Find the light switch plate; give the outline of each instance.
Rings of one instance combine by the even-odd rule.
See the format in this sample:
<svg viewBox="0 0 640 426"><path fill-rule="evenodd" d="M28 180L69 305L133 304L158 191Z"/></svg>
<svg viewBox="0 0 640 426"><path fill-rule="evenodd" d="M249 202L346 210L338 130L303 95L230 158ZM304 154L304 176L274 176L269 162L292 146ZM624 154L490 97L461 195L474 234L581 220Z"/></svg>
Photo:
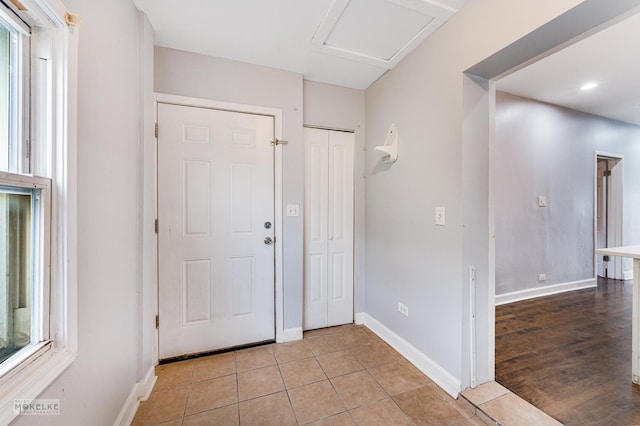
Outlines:
<svg viewBox="0 0 640 426"><path fill-rule="evenodd" d="M288 204L286 210L286 215L289 217L298 217L299 215L299 205L297 204Z"/></svg>
<svg viewBox="0 0 640 426"><path fill-rule="evenodd" d="M447 225L446 224L446 216L445 207L443 206L437 206L435 210L435 224L441 226Z"/></svg>

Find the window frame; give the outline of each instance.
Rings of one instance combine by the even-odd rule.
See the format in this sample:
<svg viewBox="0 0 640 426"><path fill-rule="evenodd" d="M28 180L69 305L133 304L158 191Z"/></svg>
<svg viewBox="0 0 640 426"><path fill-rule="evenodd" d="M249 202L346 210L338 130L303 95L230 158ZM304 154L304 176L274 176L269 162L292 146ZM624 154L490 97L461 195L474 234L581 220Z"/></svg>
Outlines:
<svg viewBox="0 0 640 426"><path fill-rule="evenodd" d="M16 10L11 3L1 0L4 7L8 8L31 27L31 38L27 69L33 68L41 52L47 52L46 77L34 75L38 70L32 72L25 88L31 92L23 107L29 122L24 123L25 135L32 135L40 139L40 147L23 136L20 146L24 158L28 157L29 168L21 167L22 174L0 173L0 180L20 186L41 185L41 196L48 196L47 214L50 226L43 238L47 238L43 258L49 265L48 303L43 303L48 320L43 322L43 340L24 351L24 359L0 377L0 424L10 423L16 416L14 405L16 399L33 399L39 396L77 357L77 231L76 207L77 203L77 168L76 164L77 126L77 63L79 18L68 13L60 0L20 0L25 10ZM24 174L28 172L36 172L46 177ZM39 156L49 156L45 162Z"/></svg>
<svg viewBox="0 0 640 426"><path fill-rule="evenodd" d="M35 321L32 312L32 321L38 324L31 323L31 342L0 364L0 386L8 378L20 371L25 361L37 353L48 350L51 344L50 335L50 311L49 307L50 285L50 254L51 214L50 210L51 200L51 179L32 175L22 175L0 171L0 187L15 188L18 193L22 190L40 189L40 193L38 205L39 213L32 218L40 223L35 224L36 235L31 236L37 246L31 250L38 253L38 257L33 259L32 274L39 276L33 276L31 280L38 280L40 288L32 294L32 308L37 309Z"/></svg>
<svg viewBox="0 0 640 426"><path fill-rule="evenodd" d="M29 121L30 111L29 104L31 96L20 96L16 96L30 89L30 74L31 40L30 27L16 16L10 9L6 8L0 0L0 21L5 21L12 31L16 33L19 38L17 45L18 52L12 50L10 63L17 67L17 72L10 79L9 95L17 98L17 105L10 109L13 113L9 125L11 131L10 138L21 142L14 146L10 146L7 155L8 171L16 173L30 173L29 155L25 158L23 154L25 150L24 141L30 140L29 129L30 131ZM17 81L12 81L14 77Z"/></svg>

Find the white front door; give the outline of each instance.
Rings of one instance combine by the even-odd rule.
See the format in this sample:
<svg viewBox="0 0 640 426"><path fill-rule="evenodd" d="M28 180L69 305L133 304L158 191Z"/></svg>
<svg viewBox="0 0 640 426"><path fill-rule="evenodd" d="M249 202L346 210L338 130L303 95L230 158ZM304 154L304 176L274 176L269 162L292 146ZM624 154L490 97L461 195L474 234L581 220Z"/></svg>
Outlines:
<svg viewBox="0 0 640 426"><path fill-rule="evenodd" d="M274 148L269 144L274 135L274 117L204 108L158 103L158 153L159 358L163 359L189 354L204 352L274 339Z"/></svg>

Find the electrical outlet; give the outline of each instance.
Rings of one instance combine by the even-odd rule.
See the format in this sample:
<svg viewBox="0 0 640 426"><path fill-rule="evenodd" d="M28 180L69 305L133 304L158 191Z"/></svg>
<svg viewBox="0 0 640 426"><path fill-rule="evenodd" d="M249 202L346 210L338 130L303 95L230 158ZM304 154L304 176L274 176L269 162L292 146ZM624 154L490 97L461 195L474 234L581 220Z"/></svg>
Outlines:
<svg viewBox="0 0 640 426"><path fill-rule="evenodd" d="M546 274L543 273L538 275L538 281L540 282L542 282L546 281Z"/></svg>
<svg viewBox="0 0 640 426"><path fill-rule="evenodd" d="M546 197L544 196L539 196L538 199L538 203L539 207L546 207L547 202L546 201Z"/></svg>
<svg viewBox="0 0 640 426"><path fill-rule="evenodd" d="M402 303L398 302L398 312L407 317L409 316L409 311L407 306Z"/></svg>

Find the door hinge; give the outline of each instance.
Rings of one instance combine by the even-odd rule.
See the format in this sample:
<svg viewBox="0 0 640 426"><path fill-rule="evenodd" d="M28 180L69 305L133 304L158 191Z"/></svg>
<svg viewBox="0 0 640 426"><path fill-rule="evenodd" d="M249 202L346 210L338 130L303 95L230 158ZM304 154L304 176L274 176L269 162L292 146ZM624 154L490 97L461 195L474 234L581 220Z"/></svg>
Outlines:
<svg viewBox="0 0 640 426"><path fill-rule="evenodd" d="M159 223L158 219L155 219L154 225L155 229L155 232L156 234L159 233Z"/></svg>
<svg viewBox="0 0 640 426"><path fill-rule="evenodd" d="M604 255L603 257L603 261L605 262L609 262L610 260L610 259L609 255Z"/></svg>
<svg viewBox="0 0 640 426"><path fill-rule="evenodd" d="M155 326L157 330L159 327L159 315L156 315L155 318Z"/></svg>
<svg viewBox="0 0 640 426"><path fill-rule="evenodd" d="M611 170L604 170L603 172L603 176L607 177L611 176Z"/></svg>
<svg viewBox="0 0 640 426"><path fill-rule="evenodd" d="M270 144L273 146L282 145L287 145L288 143L288 141L278 140L277 138L273 138L270 140Z"/></svg>
<svg viewBox="0 0 640 426"><path fill-rule="evenodd" d="M158 138L158 124L156 121L154 129L155 138Z"/></svg>

